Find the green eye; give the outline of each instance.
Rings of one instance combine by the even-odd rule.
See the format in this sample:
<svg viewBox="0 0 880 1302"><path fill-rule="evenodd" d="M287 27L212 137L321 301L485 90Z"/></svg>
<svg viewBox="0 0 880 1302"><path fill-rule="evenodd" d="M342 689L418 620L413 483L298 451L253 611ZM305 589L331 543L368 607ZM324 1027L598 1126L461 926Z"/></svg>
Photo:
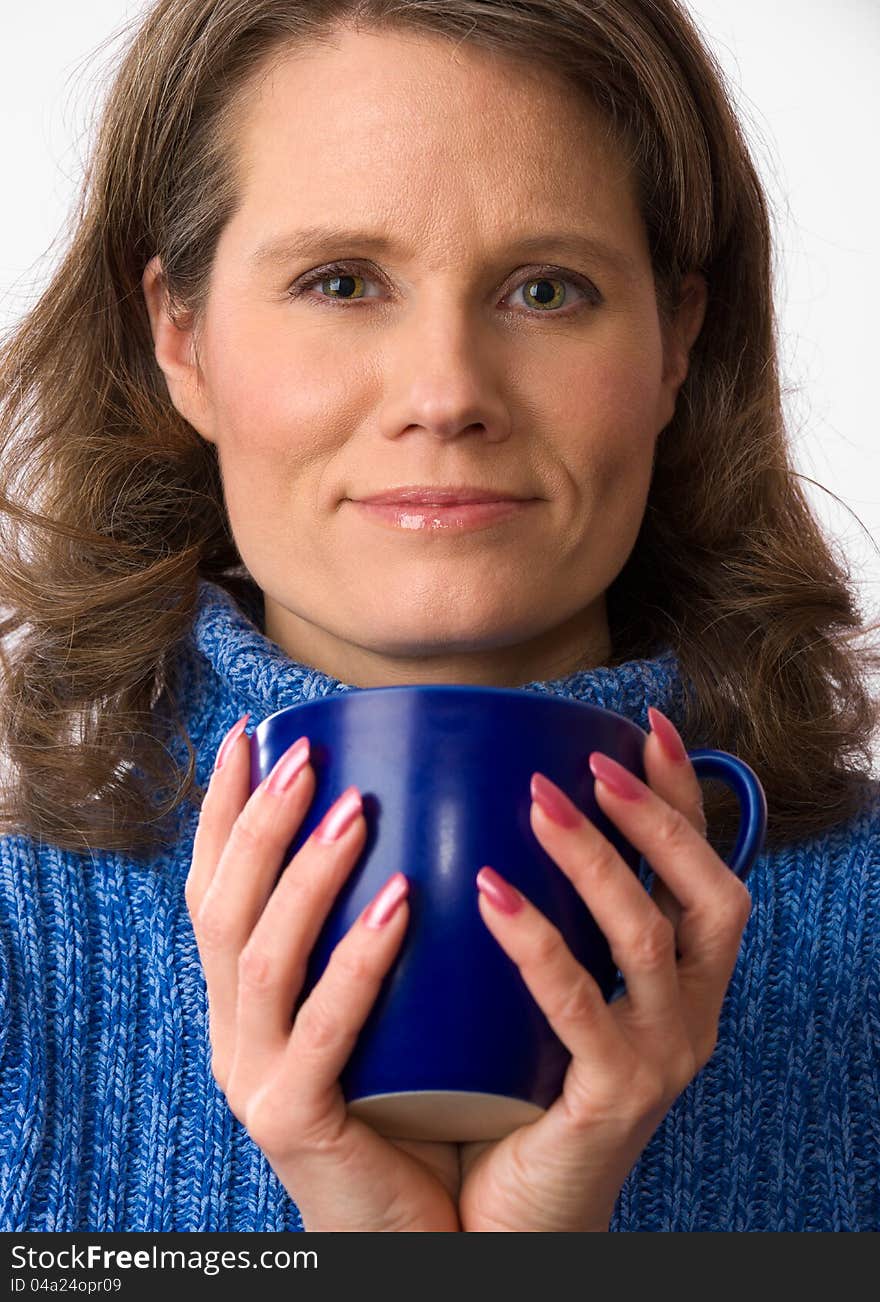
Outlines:
<svg viewBox="0 0 880 1302"><path fill-rule="evenodd" d="M364 277L347 272L322 279L314 283L321 285L322 291L324 286L331 286L331 292L324 296L331 298L341 298L345 301L350 299L363 297L363 293L353 293L349 291L350 285L356 284L363 288L364 284Z"/></svg>
<svg viewBox="0 0 880 1302"><path fill-rule="evenodd" d="M505 297L521 292L527 316L569 317L582 310L596 307L603 301L602 296L591 282L577 273L562 275L550 274L555 268L519 281ZM289 298L298 298L314 287L320 291L311 300L324 304L366 300L382 296L368 293L367 286L371 283L378 284L372 277L360 275L353 267L343 263L326 265L303 276L287 290ZM572 297L571 288L577 292Z"/></svg>
<svg viewBox="0 0 880 1302"><path fill-rule="evenodd" d="M564 281L545 277L529 281L524 286L524 295L530 306L537 306L543 309L547 308L554 309L561 306L565 299ZM546 292L546 287L553 285L559 286L559 291L555 294Z"/></svg>

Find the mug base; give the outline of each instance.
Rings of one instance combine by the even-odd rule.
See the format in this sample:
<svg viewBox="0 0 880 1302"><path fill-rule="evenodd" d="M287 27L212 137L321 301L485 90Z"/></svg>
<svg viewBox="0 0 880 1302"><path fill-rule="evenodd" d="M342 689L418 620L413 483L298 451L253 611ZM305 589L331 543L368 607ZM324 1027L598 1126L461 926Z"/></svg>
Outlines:
<svg viewBox="0 0 880 1302"><path fill-rule="evenodd" d="M520 1126L536 1121L547 1110L522 1098L480 1092L425 1090L371 1095L348 1101L348 1112L367 1123L387 1138L457 1142L501 1139Z"/></svg>

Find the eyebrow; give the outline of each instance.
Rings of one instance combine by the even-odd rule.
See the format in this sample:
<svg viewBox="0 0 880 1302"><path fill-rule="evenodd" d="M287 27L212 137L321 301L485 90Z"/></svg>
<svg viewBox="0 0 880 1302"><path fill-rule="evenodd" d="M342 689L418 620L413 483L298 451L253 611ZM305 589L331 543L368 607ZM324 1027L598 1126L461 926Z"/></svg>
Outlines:
<svg viewBox="0 0 880 1302"><path fill-rule="evenodd" d="M399 246L390 235L340 226L314 225L293 233L271 239L261 244L249 255L248 263L257 269L283 265L298 257L307 255L318 256L340 250L341 246L357 246L365 252L411 257L411 249ZM635 261L622 250L584 232L558 231L524 236L508 245L507 250L511 255L553 249L564 254L602 261L624 274L636 274Z"/></svg>

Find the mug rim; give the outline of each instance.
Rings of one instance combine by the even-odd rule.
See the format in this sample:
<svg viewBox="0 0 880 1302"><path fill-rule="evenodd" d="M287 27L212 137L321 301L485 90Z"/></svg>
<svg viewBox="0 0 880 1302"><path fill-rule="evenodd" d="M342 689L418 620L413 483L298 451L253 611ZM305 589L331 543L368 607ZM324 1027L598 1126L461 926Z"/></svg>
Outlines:
<svg viewBox="0 0 880 1302"><path fill-rule="evenodd" d="M517 688L506 688L468 684L445 683L441 684L399 684L366 688L352 687L340 692L336 692L281 707L265 718L256 726L252 735L263 741L261 730L265 730L280 715L316 704L324 704L355 696L374 695L381 693L399 693L422 694L450 692L488 694L496 697L507 696L520 700L524 698L557 703L570 707L580 707L595 713L609 715L615 722L628 725L640 733L647 742L649 733L628 716L608 708L575 698Z"/></svg>

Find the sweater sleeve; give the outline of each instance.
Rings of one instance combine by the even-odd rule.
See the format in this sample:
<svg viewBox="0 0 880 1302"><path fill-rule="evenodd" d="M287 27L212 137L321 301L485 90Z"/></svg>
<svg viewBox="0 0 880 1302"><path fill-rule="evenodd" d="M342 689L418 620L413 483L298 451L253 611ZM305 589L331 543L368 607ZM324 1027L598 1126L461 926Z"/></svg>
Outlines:
<svg viewBox="0 0 880 1302"><path fill-rule="evenodd" d="M0 1007L3 1021L0 1030L0 1232L26 1229L31 1193L46 1124L45 1077L45 1010L42 992L43 944L37 921L38 897L38 850L25 836L0 837Z"/></svg>

